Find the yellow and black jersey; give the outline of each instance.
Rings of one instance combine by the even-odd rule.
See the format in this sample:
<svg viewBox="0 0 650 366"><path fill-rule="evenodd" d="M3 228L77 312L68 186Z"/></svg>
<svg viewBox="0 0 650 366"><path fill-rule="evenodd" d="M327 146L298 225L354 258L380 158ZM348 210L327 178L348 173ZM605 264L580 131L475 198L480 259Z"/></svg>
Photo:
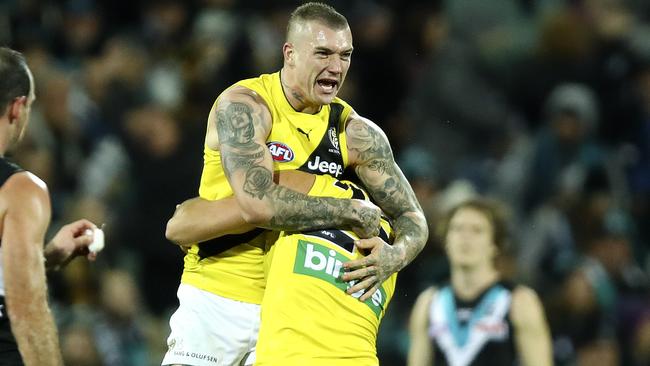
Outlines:
<svg viewBox="0 0 650 366"><path fill-rule="evenodd" d="M326 174L339 178L348 164L345 124L352 110L348 104L337 98L329 105L324 105L317 114L308 114L295 111L285 97L280 80L280 72L241 81L235 84L255 91L264 101L268 107L272 117L272 129L267 140L267 146L273 157L275 170L299 170L316 174ZM265 285L263 262L265 247L269 233L260 229L239 235L230 235L214 240L192 246L185 257L185 263L182 282L235 300L253 303L261 303ZM210 200L216 200L231 196L233 192L226 178L221 162L220 151L211 149L206 145L204 149L204 164L199 191L201 197ZM209 119L214 117L217 100L213 107Z"/></svg>
<svg viewBox="0 0 650 366"><path fill-rule="evenodd" d="M353 109L345 102L336 97L331 104L323 106L318 113L310 114L295 111L288 101L281 86L280 73L278 73L263 75L258 78L241 81L237 84L256 91L265 101L271 113L273 122L272 130L267 142L268 147L274 160L275 170L291 170L295 169L315 174L326 174L339 179L348 163L347 141L345 135L345 124Z"/></svg>
<svg viewBox="0 0 650 366"><path fill-rule="evenodd" d="M256 353L256 365L262 366L321 365L378 365L376 354L376 338L380 321L394 292L397 274L390 277L370 299L364 302L358 300L362 293L349 295L345 292L352 284L341 281L343 262L363 257L353 245L358 236L349 231L330 229L298 233L283 232L270 250L267 259L270 263L266 291L262 305L262 318ZM340 181L328 176L318 176L309 195L331 197L368 199L368 195L352 182ZM389 243L392 229L386 220L382 220L381 236Z"/></svg>

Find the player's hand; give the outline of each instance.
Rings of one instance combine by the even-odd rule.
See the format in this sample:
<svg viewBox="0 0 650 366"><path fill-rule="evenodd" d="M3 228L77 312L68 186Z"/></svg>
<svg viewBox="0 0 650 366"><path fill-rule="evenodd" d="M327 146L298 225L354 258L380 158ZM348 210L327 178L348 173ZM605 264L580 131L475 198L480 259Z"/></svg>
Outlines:
<svg viewBox="0 0 650 366"><path fill-rule="evenodd" d="M355 241L355 246L361 251L370 251L370 254L357 260L348 261L343 264L344 269L349 272L343 274L342 280L347 282L356 280L356 283L346 291L349 295L365 289L364 294L358 299L362 302L372 297L376 290L378 290L384 281L403 267L404 257L405 255L402 248L389 245L382 239L378 237L374 237L369 239L363 239Z"/></svg>
<svg viewBox="0 0 650 366"><path fill-rule="evenodd" d="M97 254L89 251L88 247L93 241L93 234L89 234L86 230L93 231L97 226L85 218L66 225L61 228L46 247L46 256L49 261L55 261L54 265L59 266L64 265L77 256L84 255L91 261L95 260Z"/></svg>
<svg viewBox="0 0 650 366"><path fill-rule="evenodd" d="M352 208L356 224L352 225L350 229L362 239L375 237L379 234L381 211L379 207L368 201L356 199L352 199Z"/></svg>

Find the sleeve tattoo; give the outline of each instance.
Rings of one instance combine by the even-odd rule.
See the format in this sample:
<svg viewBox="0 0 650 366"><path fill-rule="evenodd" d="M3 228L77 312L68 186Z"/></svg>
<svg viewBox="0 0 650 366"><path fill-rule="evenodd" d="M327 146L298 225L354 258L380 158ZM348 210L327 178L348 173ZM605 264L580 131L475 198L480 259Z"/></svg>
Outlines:
<svg viewBox="0 0 650 366"><path fill-rule="evenodd" d="M359 163L355 168L356 173L366 186L374 200L391 219L396 233L396 243L401 240L405 245L407 262L411 261L423 247L428 237L428 230L422 210L409 183L395 162L390 146L386 137L379 129L362 120L352 119L348 128L348 146L357 153Z"/></svg>
<svg viewBox="0 0 650 366"><path fill-rule="evenodd" d="M354 224L372 222L373 218L363 209L351 209L349 201L323 197L312 197L299 193L273 183L273 171L265 165L266 148L264 144L255 141L256 128L262 128L262 119L261 112L255 110L253 106L242 102L230 102L216 112L216 126L220 141L224 171L232 183L235 175L243 178L242 191L251 198L271 205L273 214L268 223L262 223L263 227L278 230L302 230L331 227L334 225L349 226L350 213L357 218Z"/></svg>

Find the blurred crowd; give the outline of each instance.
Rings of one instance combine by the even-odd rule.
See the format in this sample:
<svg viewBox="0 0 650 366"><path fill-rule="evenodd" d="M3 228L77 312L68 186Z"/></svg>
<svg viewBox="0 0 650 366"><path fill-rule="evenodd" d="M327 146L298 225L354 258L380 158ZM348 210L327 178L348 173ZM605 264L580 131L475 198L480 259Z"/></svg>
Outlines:
<svg viewBox="0 0 650 366"><path fill-rule="evenodd" d="M350 71L340 96L388 132L397 160L414 187L431 225L431 240L418 258L399 275L397 291L379 333L378 350L382 365L404 365L408 342L407 319L417 294L427 286L444 282L448 275L443 247L435 234L439 216L459 201L480 194L499 199L509 207L512 239L499 264L505 277L531 286L542 296L552 333L557 365L650 365L650 2L643 0L519 0L341 1L328 1L350 20L355 48ZM232 82L279 69L286 22L297 1L175 0L0 0L0 43L24 52L35 76L37 97L27 138L11 158L48 182L53 203L53 229L72 219L86 217L104 226L108 245L95 264L76 259L64 271L50 275L50 288L66 365L157 365L164 354L168 317L177 305L176 292L182 269L182 252L164 238L165 225L178 203L197 194L206 118L215 97Z"/></svg>

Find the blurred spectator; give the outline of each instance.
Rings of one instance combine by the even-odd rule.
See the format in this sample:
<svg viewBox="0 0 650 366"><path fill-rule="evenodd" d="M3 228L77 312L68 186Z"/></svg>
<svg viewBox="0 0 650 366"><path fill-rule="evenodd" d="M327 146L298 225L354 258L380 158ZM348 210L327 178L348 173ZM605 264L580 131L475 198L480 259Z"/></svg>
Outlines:
<svg viewBox="0 0 650 366"><path fill-rule="evenodd" d="M607 254L613 253L611 245L619 244L606 240L594 242L588 254L583 260L578 269L567 278L559 295L561 300L559 311L554 311L552 321L556 343L556 357L559 364L565 364L573 359L580 365L598 364L604 366L620 364L620 347L616 342L616 331L617 327L616 310L618 296L615 284L611 276L615 275L611 271L619 268L608 268L605 262Z"/></svg>
<svg viewBox="0 0 650 366"><path fill-rule="evenodd" d="M124 217L122 238L128 244L128 250L134 252L138 256L139 272L138 277L143 285L156 282L156 286L143 286L147 306L155 313L159 315L173 306L176 301L175 295L182 269L182 253L178 247L167 242L164 234L166 221L172 214L176 204L195 194L190 184L198 182L200 170L199 156L201 144L196 144L196 137L181 128L182 122L161 108L154 106L143 106L129 112L124 122L125 145L131 159L130 170L132 197Z"/></svg>
<svg viewBox="0 0 650 366"><path fill-rule="evenodd" d="M64 362L67 366L102 366L106 365L102 361L99 355L94 341L95 339L88 324L76 324L64 329L61 335L62 340L61 344Z"/></svg>
<svg viewBox="0 0 650 366"><path fill-rule="evenodd" d="M545 106L545 123L536 137L532 160L529 165L529 182L526 199L527 208L535 207L548 200L554 195L559 198L577 193L582 184L589 169L603 163L603 152L595 140L594 135L598 120L598 106L594 95L591 90L582 85L572 84L563 84L554 89L547 99Z"/></svg>
<svg viewBox="0 0 650 366"><path fill-rule="evenodd" d="M422 69L422 74L418 76L407 98L407 114L410 121L408 142L426 146L439 162L441 175L446 180L463 173L463 168L467 166L469 161L487 153L491 142L504 131L504 127L509 118L513 118L513 112L501 92L492 85L486 76L480 72L480 59L476 49L469 43L445 31L441 31L428 56L427 63ZM445 11L428 15L435 21L436 27L444 27L447 20ZM423 32L432 30L424 27Z"/></svg>
<svg viewBox="0 0 650 366"><path fill-rule="evenodd" d="M146 365L150 363L146 340L144 332L144 324L148 319L148 315L139 299L140 295L136 283L128 272L117 270L104 273L102 280L102 285L100 297L102 311L93 326L98 351L107 366L131 366Z"/></svg>
<svg viewBox="0 0 650 366"><path fill-rule="evenodd" d="M357 91L350 101L359 113L378 123L386 124L393 118L406 93L406 82L402 73L406 65L404 46L396 40L399 36L396 25L396 16L390 12L387 6L369 1L364 1L356 3L356 11L352 12L350 23L353 28L355 50L353 57L354 62L365 66L360 68L352 68L348 79L354 79ZM373 90L373 93L366 93L365 90Z"/></svg>
<svg viewBox="0 0 650 366"><path fill-rule="evenodd" d="M650 47L648 47L647 54L641 56L640 65L634 79L633 108L637 113L633 123L633 127L627 131L626 145L622 148L627 165L627 186L630 196L630 209L636 220L639 230L639 243L644 243L636 249L636 254L645 257L646 272L650 270L650 228L647 224L647 219L650 214Z"/></svg>

